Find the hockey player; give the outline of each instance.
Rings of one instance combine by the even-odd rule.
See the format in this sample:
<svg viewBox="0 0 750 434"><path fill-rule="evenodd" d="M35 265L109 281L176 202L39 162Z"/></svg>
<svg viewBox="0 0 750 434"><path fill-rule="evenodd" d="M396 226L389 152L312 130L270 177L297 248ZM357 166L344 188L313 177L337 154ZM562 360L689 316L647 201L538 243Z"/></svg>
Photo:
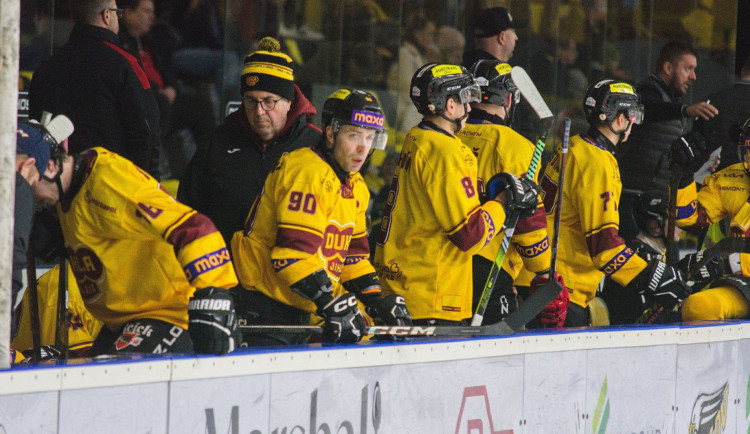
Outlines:
<svg viewBox="0 0 750 434"><path fill-rule="evenodd" d="M382 110L374 95L359 90L339 89L325 100L323 114L324 135L315 146L294 151L282 158L266 180L264 187L248 214L244 231L235 232L232 241L232 252L243 289L236 292L243 299L241 316L249 323L267 325L297 325L309 323L309 313L317 313L325 320L323 340L327 342L353 343L361 339L365 321L357 306L357 298L365 305L368 313L388 325L412 325L402 297L392 295L382 299L380 284L369 259L365 214L369 201L369 192L359 171L374 149L384 149L387 138ZM246 334L245 341L248 346L302 342L303 335L256 335Z"/></svg>
<svg viewBox="0 0 750 434"><path fill-rule="evenodd" d="M520 98L520 94L511 77L511 65L495 60L479 60L469 69L481 89L481 102L472 103L469 117L465 127L456 134L477 158L477 188L480 195L484 194L484 183L497 173L508 172L520 177L527 173L535 148L533 144L506 125L516 104ZM523 266L535 273L541 275L537 282L547 279L551 258L546 230L546 222L543 205L539 203L540 210L529 217L519 219L512 240L512 248L506 253L501 272L484 315L484 324L496 323L516 309L517 305L513 287L513 282ZM501 246L503 236L496 236L489 245L473 257L473 311L475 311L497 253ZM554 309L559 309L563 314L567 309L567 298L558 303L554 303L544 317L556 319L555 325L562 325L565 319L554 314ZM537 183L540 166L533 175L533 181ZM560 297L568 297L565 290Z"/></svg>
<svg viewBox="0 0 750 434"><path fill-rule="evenodd" d="M587 120L591 126L587 132L571 138L563 191L557 268L564 279L570 295L570 303L565 326L585 326L590 324L590 315L587 308L603 275L649 298L654 298L669 308L690 295L680 270L656 260L646 262L627 247L618 235L619 218L617 207L622 187L617 163L612 153L616 145L627 140L632 125L642 122L643 109L638 96L628 83L604 80L589 87L582 103ZM549 235L552 236L556 200L562 150L558 148L547 167L542 182Z"/></svg>
<svg viewBox="0 0 750 434"><path fill-rule="evenodd" d="M480 101L481 90L465 68L457 65L430 63L418 68L411 81L411 99L424 119L406 135L382 221L375 256L375 266L383 282L384 291L405 296L408 308L416 324L459 324L472 315L471 258L492 240L501 229L508 209L515 209L530 214L537 208L539 188L531 182L506 173L495 178L486 190L495 192L503 182L511 186L481 205L477 188L477 161L471 149L455 135L464 127L471 109L468 103Z"/></svg>
<svg viewBox="0 0 750 434"><path fill-rule="evenodd" d="M226 288L235 286L237 282L228 251L219 233L209 219L175 200L161 189L158 182L128 160L103 148L95 147L77 155L68 155L40 124L21 124L40 137L37 146L50 146L51 155L41 179L34 187L36 200L56 208L65 242L68 257L86 308L104 324L91 349L90 355L128 353L222 353L234 350L237 334L237 322L231 296Z"/></svg>
<svg viewBox="0 0 750 434"><path fill-rule="evenodd" d="M740 162L706 177L700 191L696 192L696 185L690 170L682 178L677 196L676 224L688 230L702 229L725 218L730 218L729 230L730 236L741 237L750 237L750 118L743 125L739 139L738 150ZM682 309L683 320L714 320L738 318L750 317L750 258L747 254L731 254L723 272L731 275L714 281L711 288L691 295L684 303ZM672 159L686 167L691 166L705 149L705 144L700 141L676 140L672 145Z"/></svg>

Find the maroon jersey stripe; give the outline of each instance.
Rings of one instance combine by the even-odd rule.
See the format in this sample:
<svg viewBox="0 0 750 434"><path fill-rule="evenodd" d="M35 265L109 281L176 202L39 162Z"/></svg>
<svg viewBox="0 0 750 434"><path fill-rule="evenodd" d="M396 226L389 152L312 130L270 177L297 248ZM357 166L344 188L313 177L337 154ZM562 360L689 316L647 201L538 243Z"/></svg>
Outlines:
<svg viewBox="0 0 750 434"><path fill-rule="evenodd" d="M606 250L614 248L618 246L622 246L625 244L623 239L618 234L618 230L615 226L614 227L606 228L590 236L586 236L587 246L591 257L592 257Z"/></svg>
<svg viewBox="0 0 750 434"><path fill-rule="evenodd" d="M527 233L532 232L539 229L546 229L546 218L543 207L539 207L533 216L524 218L519 218L515 230L515 234L523 234Z"/></svg>
<svg viewBox="0 0 750 434"><path fill-rule="evenodd" d="M287 248L311 254L317 252L324 239L320 236L306 231L282 227L277 229L276 240L276 246L280 248Z"/></svg>
<svg viewBox="0 0 750 434"><path fill-rule="evenodd" d="M174 246L176 252L195 240L217 231L212 221L207 217L199 213L195 213L174 229L168 237L167 241Z"/></svg>
<svg viewBox="0 0 750 434"><path fill-rule="evenodd" d="M479 243L484 237L485 229L485 224L480 212L476 212L469 217L467 223L456 232L448 236L449 240L461 250L463 251L467 251L475 245Z"/></svg>

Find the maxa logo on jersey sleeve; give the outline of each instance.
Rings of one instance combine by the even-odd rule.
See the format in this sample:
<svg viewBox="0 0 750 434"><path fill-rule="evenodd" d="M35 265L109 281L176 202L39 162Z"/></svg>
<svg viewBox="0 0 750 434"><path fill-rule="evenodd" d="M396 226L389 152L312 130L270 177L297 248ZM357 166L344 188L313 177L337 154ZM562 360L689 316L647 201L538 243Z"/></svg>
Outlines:
<svg viewBox="0 0 750 434"><path fill-rule="evenodd" d="M488 212L484 210L480 210L480 214L485 222L487 229L487 236L484 245L486 245L493 239L496 234L496 229L494 221Z"/></svg>
<svg viewBox="0 0 750 434"><path fill-rule="evenodd" d="M529 246L524 246L516 244L515 247L519 254L524 257L529 258L535 257L541 254L549 249L549 241L547 237L537 243L533 244Z"/></svg>
<svg viewBox="0 0 750 434"><path fill-rule="evenodd" d="M607 275L611 275L618 271L634 254L633 250L629 248L625 248L618 253L608 262L604 266L599 269Z"/></svg>
<svg viewBox="0 0 750 434"><path fill-rule="evenodd" d="M299 261L299 259L273 259L272 258L271 263L275 271L278 272Z"/></svg>
<svg viewBox="0 0 750 434"><path fill-rule="evenodd" d="M345 260L344 265L347 266L355 264L367 259L367 256L348 256Z"/></svg>
<svg viewBox="0 0 750 434"><path fill-rule="evenodd" d="M676 218L679 220L686 219L692 216L696 212L697 208L697 200L692 200L688 205L684 206L677 206L677 214Z"/></svg>
<svg viewBox="0 0 750 434"><path fill-rule="evenodd" d="M222 266L230 262L229 250L225 247L216 251L203 256L196 259L183 268L188 281L191 282L200 275Z"/></svg>
<svg viewBox="0 0 750 434"><path fill-rule="evenodd" d="M384 125L384 116L380 114L366 111L354 110L352 113L351 121L353 125L369 128L382 128Z"/></svg>

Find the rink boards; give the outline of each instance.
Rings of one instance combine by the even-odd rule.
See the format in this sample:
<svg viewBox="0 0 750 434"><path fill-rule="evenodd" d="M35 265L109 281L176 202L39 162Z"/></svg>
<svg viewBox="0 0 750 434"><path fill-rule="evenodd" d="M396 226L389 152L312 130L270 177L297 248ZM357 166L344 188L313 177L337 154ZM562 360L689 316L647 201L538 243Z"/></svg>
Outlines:
<svg viewBox="0 0 750 434"><path fill-rule="evenodd" d="M750 424L750 322L715 325L530 333L501 338L414 341L403 343L373 343L332 348L315 347L244 353L225 356L99 362L61 367L53 366L0 371L0 433L37 433L41 432L314 434L439 433L493 434L526 433L746 433Z"/></svg>

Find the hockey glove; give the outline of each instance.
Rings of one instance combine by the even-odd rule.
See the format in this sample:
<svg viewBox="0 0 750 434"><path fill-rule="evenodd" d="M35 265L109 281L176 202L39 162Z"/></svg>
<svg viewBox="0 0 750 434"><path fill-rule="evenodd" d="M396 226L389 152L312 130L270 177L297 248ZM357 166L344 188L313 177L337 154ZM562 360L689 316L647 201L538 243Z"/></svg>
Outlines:
<svg viewBox="0 0 750 434"><path fill-rule="evenodd" d="M700 161L706 151L706 145L704 137L700 133L694 132L690 132L674 140L671 144L671 167L678 166L685 168L689 168Z"/></svg>
<svg viewBox="0 0 750 434"><path fill-rule="evenodd" d="M350 293L345 293L333 299L325 306L317 311L317 314L325 320L322 339L327 343L354 343L359 341L362 337L365 326L365 320L361 313L357 307L357 300L354 294Z"/></svg>
<svg viewBox="0 0 750 434"><path fill-rule="evenodd" d="M37 361L49 361L59 360L62 354L60 350L55 347L51 345L43 345L40 347L41 359ZM22 351L22 353L26 359L24 360L27 362L35 361L37 360L33 360L34 356L34 349L29 349Z"/></svg>
<svg viewBox="0 0 750 434"><path fill-rule="evenodd" d="M367 312L377 322L390 326L411 326L412 322L403 297L395 294L392 294L365 308Z"/></svg>
<svg viewBox="0 0 750 434"><path fill-rule="evenodd" d="M520 178L508 173L500 173L491 177L486 186L486 200L497 199L498 195L505 191L506 196L503 204L507 214L516 211L520 212L519 217L523 218L533 216L538 206L538 197L541 190L536 184L524 178Z"/></svg>
<svg viewBox="0 0 750 434"><path fill-rule="evenodd" d="M539 316L541 321L544 326L558 328L563 326L566 318L570 301L568 291L561 276L555 271L555 280L561 285L563 289L554 300L543 309ZM548 275L536 275L531 281L529 289L529 295L533 294L536 290L549 281Z"/></svg>
<svg viewBox="0 0 750 434"><path fill-rule="evenodd" d="M196 353L203 354L222 354L231 352L240 345L240 332L238 326L238 320L235 310L233 298L229 290L216 287L208 287L196 290L188 305L189 323L189 331Z"/></svg>
<svg viewBox="0 0 750 434"><path fill-rule="evenodd" d="M678 302L682 301L689 296L691 292L685 281L683 274L679 269L665 264L658 261L653 261L638 275L631 282L628 286L638 293L644 303L646 298L654 299L661 304L667 309L673 308Z"/></svg>
<svg viewBox="0 0 750 434"><path fill-rule="evenodd" d="M687 285L693 290L700 290L717 278L724 274L724 264L719 255L710 260L707 264L702 267L687 281ZM703 258L704 251L702 250L686 256L678 262L677 267L686 275L692 266Z"/></svg>

